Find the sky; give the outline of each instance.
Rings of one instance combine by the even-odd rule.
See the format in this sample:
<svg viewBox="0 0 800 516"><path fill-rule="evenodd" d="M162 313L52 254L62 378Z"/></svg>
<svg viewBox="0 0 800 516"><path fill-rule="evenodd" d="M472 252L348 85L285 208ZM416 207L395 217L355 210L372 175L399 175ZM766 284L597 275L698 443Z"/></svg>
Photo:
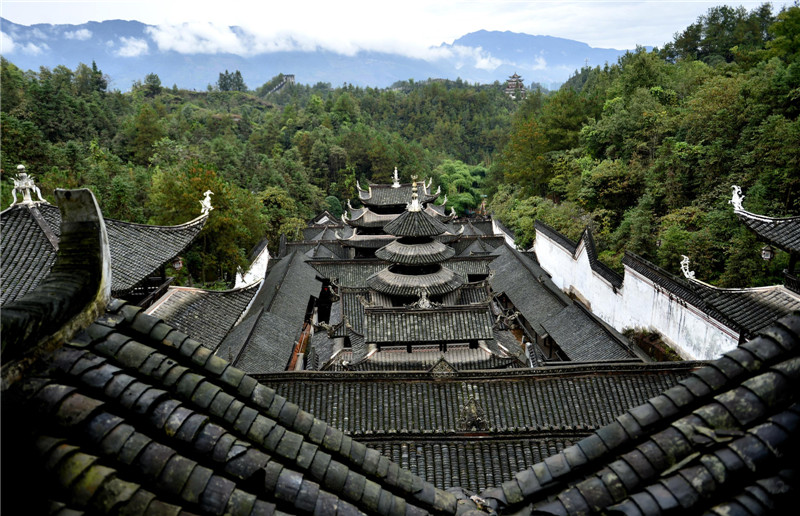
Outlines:
<svg viewBox="0 0 800 516"><path fill-rule="evenodd" d="M404 0L390 2L354 0L136 0L73 1L1 0L0 16L18 24L31 25L39 23L72 24L115 19L136 20L156 27L150 34L162 47L190 53L203 46L212 51L227 51L244 55L288 48L322 48L350 55L362 50L388 51L423 58L442 43L451 43L460 36L481 29L563 37L587 43L592 47L626 49L639 45L662 46L714 5L723 5L727 2L685 1L600 1L478 0L468 1ZM764 1L734 1L727 4L753 9ZM775 12L791 2L771 2ZM230 26L241 27L233 32Z"/></svg>

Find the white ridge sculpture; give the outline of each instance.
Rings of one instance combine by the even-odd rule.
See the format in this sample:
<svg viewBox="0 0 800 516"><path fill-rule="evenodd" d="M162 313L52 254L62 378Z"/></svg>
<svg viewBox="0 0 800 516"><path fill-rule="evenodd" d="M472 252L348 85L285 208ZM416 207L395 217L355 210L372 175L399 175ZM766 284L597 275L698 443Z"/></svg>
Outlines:
<svg viewBox="0 0 800 516"><path fill-rule="evenodd" d="M210 196L214 193L208 189L204 194L204 199L198 202L201 204L201 215L207 215L210 211L214 209L211 204L211 200Z"/></svg>
<svg viewBox="0 0 800 516"><path fill-rule="evenodd" d="M732 185L732 198L728 202L733 205L735 211L744 211L742 203L745 197L742 195L742 191L740 187L736 185Z"/></svg>
<svg viewBox="0 0 800 516"><path fill-rule="evenodd" d="M9 206L13 206L19 203L22 204L32 204L41 202L48 203L45 199L42 198L40 189L35 184L33 180L33 175L29 176L25 171L25 165L17 165L18 175L13 179L14 185L12 192L13 203ZM35 192L38 200L34 201L31 196L32 192ZM16 194L19 193L22 195L22 201L18 201Z"/></svg>
<svg viewBox="0 0 800 516"><path fill-rule="evenodd" d="M695 272L689 270L689 266L690 260L688 256L682 254L682 259L680 263L682 272L687 279L695 279Z"/></svg>
<svg viewBox="0 0 800 516"><path fill-rule="evenodd" d="M394 167L392 188L400 188L399 176L397 167Z"/></svg>

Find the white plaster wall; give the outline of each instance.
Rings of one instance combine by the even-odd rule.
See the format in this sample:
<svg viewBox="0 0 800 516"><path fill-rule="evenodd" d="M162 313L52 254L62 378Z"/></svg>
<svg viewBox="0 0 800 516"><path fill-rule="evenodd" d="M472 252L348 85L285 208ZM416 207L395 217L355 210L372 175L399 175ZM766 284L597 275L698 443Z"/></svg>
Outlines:
<svg viewBox="0 0 800 516"><path fill-rule="evenodd" d="M537 232L534 248L539 263L552 277L555 284L567 293L572 292L587 303L595 314L619 331L630 327L646 328L658 331L684 359L707 360L718 358L723 353L738 346L738 333L726 327L697 309L656 286L648 279L629 268L625 268L623 286L615 292L611 284L592 270L582 241L576 251L576 257L541 232Z"/></svg>

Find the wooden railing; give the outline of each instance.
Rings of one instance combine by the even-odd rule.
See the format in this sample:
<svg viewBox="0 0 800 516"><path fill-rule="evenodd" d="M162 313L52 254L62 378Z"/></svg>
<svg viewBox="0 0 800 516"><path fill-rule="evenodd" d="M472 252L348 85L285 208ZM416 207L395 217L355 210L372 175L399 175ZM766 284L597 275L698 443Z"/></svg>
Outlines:
<svg viewBox="0 0 800 516"><path fill-rule="evenodd" d="M160 277L149 277L133 288L125 298L134 304L143 308L147 308L166 293L168 288L174 280L174 277L169 277L165 280Z"/></svg>

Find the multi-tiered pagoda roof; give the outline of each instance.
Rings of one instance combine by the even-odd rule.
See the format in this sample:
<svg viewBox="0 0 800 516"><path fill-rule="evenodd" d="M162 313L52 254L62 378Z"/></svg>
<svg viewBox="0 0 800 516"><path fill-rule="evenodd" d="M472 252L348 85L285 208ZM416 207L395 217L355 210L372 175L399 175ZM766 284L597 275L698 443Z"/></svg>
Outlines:
<svg viewBox="0 0 800 516"><path fill-rule="evenodd" d="M376 256L393 263L389 266L367 279L368 286L376 291L389 296L402 297L420 297L424 295L442 296L457 289L466 282L464 278L441 263L455 255L454 249L433 238L447 232L447 226L424 211L419 203L416 181L412 186L412 199L406 210L385 226L385 231L399 238L376 251Z"/></svg>

